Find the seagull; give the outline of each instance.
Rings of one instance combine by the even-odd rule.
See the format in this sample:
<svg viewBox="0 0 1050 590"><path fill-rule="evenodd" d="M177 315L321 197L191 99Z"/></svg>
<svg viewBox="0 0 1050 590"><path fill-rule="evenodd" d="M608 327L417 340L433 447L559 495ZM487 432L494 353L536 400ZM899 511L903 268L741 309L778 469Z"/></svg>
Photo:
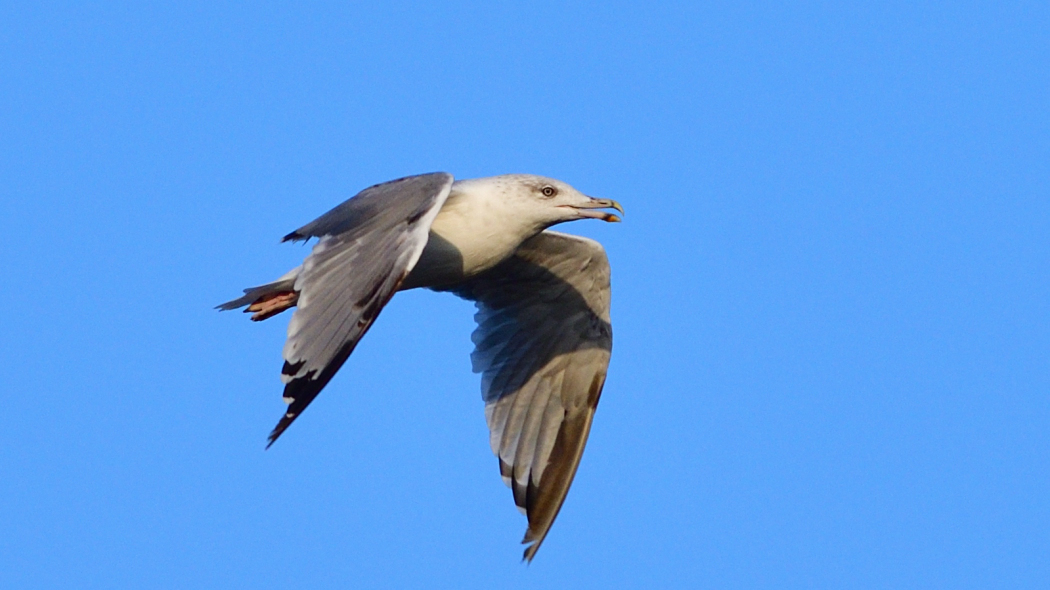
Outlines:
<svg viewBox="0 0 1050 590"><path fill-rule="evenodd" d="M216 307L221 310L243 308L258 322L297 306L289 323L281 373L287 410L268 437L268 449L328 384L396 291L419 288L451 293L476 303L472 371L481 374L481 389L492 450L498 458L500 474L528 523L523 560L531 562L561 509L579 464L603 387L611 352L610 269L604 248L596 241L547 229L554 225L583 218L619 222L621 217L602 209L624 210L617 201L588 197L564 182L536 175L516 174L454 181L452 174L439 172L402 178L369 187L308 224L284 236L283 242L319 238L302 264L271 283L243 290L245 295Z"/></svg>

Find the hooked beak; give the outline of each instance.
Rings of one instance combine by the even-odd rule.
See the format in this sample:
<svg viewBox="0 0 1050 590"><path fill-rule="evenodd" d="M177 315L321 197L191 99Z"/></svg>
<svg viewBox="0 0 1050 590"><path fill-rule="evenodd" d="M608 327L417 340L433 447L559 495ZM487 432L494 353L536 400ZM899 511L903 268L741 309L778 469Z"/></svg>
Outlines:
<svg viewBox="0 0 1050 590"><path fill-rule="evenodd" d="M591 218L600 219L607 222L620 222L621 218L614 214L603 211L597 211L597 209L604 209L611 208L617 210L622 215L625 213L622 207L616 200L590 198L590 201L581 205L570 206L570 208L575 209L581 218Z"/></svg>

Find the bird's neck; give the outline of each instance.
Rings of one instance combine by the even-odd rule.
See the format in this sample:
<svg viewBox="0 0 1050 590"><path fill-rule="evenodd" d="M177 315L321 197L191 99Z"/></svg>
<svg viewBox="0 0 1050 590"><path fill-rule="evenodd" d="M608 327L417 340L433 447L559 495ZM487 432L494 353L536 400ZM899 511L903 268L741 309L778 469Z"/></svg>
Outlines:
<svg viewBox="0 0 1050 590"><path fill-rule="evenodd" d="M542 230L543 226L537 223L530 223L528 219L508 205L508 201L493 186L475 186L466 181L454 184L451 193L432 224L428 243L411 275L406 280L403 288L443 286L459 282L491 268L511 255L523 241Z"/></svg>

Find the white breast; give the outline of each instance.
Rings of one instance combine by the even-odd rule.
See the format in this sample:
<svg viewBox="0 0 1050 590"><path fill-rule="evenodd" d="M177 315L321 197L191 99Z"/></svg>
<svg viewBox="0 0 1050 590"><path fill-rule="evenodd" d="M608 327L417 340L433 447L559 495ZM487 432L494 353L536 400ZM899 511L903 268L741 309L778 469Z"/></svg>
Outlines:
<svg viewBox="0 0 1050 590"><path fill-rule="evenodd" d="M462 257L462 271L469 276L492 267L513 253L521 243L531 234L522 222L521 216L512 208L513 202L506 199L499 189L499 185L474 181L463 181L455 184L449 197L431 227L431 231L456 247Z"/></svg>
<svg viewBox="0 0 1050 590"><path fill-rule="evenodd" d="M512 207L514 202L501 193L501 186L492 179L477 179L455 182L448 198L432 224L428 243L415 268L403 285L403 289L446 285L455 283L491 268L511 255L522 242L539 230Z"/></svg>

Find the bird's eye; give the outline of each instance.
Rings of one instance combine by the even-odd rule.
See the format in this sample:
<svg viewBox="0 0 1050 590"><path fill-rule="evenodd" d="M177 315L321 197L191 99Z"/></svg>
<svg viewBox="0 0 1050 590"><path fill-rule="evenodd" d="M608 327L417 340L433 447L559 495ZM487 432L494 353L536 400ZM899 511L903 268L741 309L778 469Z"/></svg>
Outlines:
<svg viewBox="0 0 1050 590"><path fill-rule="evenodd" d="M558 191L554 187L548 186L544 186L541 190L542 194L546 197L552 197L556 195Z"/></svg>

